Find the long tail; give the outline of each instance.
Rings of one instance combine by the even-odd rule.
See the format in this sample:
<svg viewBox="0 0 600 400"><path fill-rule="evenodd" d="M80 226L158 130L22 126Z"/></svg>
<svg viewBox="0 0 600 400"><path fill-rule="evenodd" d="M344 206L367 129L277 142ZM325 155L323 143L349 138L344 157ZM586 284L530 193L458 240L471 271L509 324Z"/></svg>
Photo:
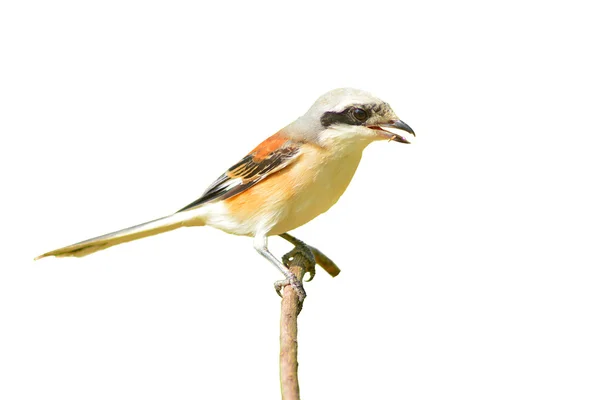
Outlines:
<svg viewBox="0 0 600 400"><path fill-rule="evenodd" d="M80 257L102 250L115 245L154 235L179 228L183 226L198 225L203 225L200 221L196 220L192 225L190 222L190 217L184 213L177 213L172 215L151 221L97 237L74 244L45 253L35 258L35 260L50 256L63 257L67 257L71 256Z"/></svg>

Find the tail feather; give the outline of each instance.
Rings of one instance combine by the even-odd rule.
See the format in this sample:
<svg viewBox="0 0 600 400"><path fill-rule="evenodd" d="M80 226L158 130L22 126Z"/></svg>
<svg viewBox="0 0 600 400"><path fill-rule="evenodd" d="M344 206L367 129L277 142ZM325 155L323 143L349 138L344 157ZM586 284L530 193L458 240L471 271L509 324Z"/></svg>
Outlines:
<svg viewBox="0 0 600 400"><path fill-rule="evenodd" d="M189 218L183 213L178 213L165 217L134 226L93 238L61 248L45 253L35 258L35 260L50 256L63 257L68 257L73 256L78 257L82 257L118 244L124 243L146 237L176 229L180 227L189 225ZM196 221L195 225L202 225Z"/></svg>

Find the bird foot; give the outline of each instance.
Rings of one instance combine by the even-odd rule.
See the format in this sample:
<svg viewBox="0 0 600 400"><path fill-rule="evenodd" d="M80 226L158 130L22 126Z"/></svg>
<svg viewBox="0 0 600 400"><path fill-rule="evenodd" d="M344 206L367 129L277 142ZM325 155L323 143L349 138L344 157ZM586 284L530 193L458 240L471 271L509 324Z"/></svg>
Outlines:
<svg viewBox="0 0 600 400"><path fill-rule="evenodd" d="M273 284L278 295L282 297L281 291L285 286L290 285L296 292L301 303L306 298L306 293L303 287L302 283L296 276L292 274L291 276L286 279L277 281Z"/></svg>
<svg viewBox="0 0 600 400"><path fill-rule="evenodd" d="M288 233L285 233L280 235L282 238L295 246L299 243L301 243L308 247L313 255L316 262L316 264L320 265L330 276L335 277L341 272L338 266L328 257L322 252L318 249L312 246L303 243L302 241ZM310 280L314 276L314 272L313 274L309 279ZM284 261L285 264L285 258Z"/></svg>
<svg viewBox="0 0 600 400"><path fill-rule="evenodd" d="M300 240L296 240L294 248L283 256L282 260L285 266L289 268L293 260L299 256L304 258L306 262L302 263L305 268L305 272L309 275L308 279L305 279L306 283L310 281L314 278L316 271L315 267L316 263L314 255L310 247Z"/></svg>

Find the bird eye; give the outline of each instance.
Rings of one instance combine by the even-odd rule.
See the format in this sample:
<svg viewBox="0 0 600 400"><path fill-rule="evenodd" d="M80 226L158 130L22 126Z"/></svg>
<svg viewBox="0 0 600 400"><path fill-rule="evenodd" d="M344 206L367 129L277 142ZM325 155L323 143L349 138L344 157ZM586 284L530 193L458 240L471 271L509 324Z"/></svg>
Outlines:
<svg viewBox="0 0 600 400"><path fill-rule="evenodd" d="M353 108L352 111L352 116L359 121L362 122L366 121L368 117L368 115L366 111L360 108Z"/></svg>

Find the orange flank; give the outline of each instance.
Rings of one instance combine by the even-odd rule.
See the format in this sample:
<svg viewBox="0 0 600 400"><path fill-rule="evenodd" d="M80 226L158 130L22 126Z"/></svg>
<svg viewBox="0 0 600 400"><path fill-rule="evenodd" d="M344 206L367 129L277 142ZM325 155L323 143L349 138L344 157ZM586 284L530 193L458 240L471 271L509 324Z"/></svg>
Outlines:
<svg viewBox="0 0 600 400"><path fill-rule="evenodd" d="M291 179L285 168L272 174L263 179L259 185L254 185L243 192L243 196L234 196L224 200L230 215L241 221L250 219L264 212L268 212L275 204L287 201L293 195Z"/></svg>

